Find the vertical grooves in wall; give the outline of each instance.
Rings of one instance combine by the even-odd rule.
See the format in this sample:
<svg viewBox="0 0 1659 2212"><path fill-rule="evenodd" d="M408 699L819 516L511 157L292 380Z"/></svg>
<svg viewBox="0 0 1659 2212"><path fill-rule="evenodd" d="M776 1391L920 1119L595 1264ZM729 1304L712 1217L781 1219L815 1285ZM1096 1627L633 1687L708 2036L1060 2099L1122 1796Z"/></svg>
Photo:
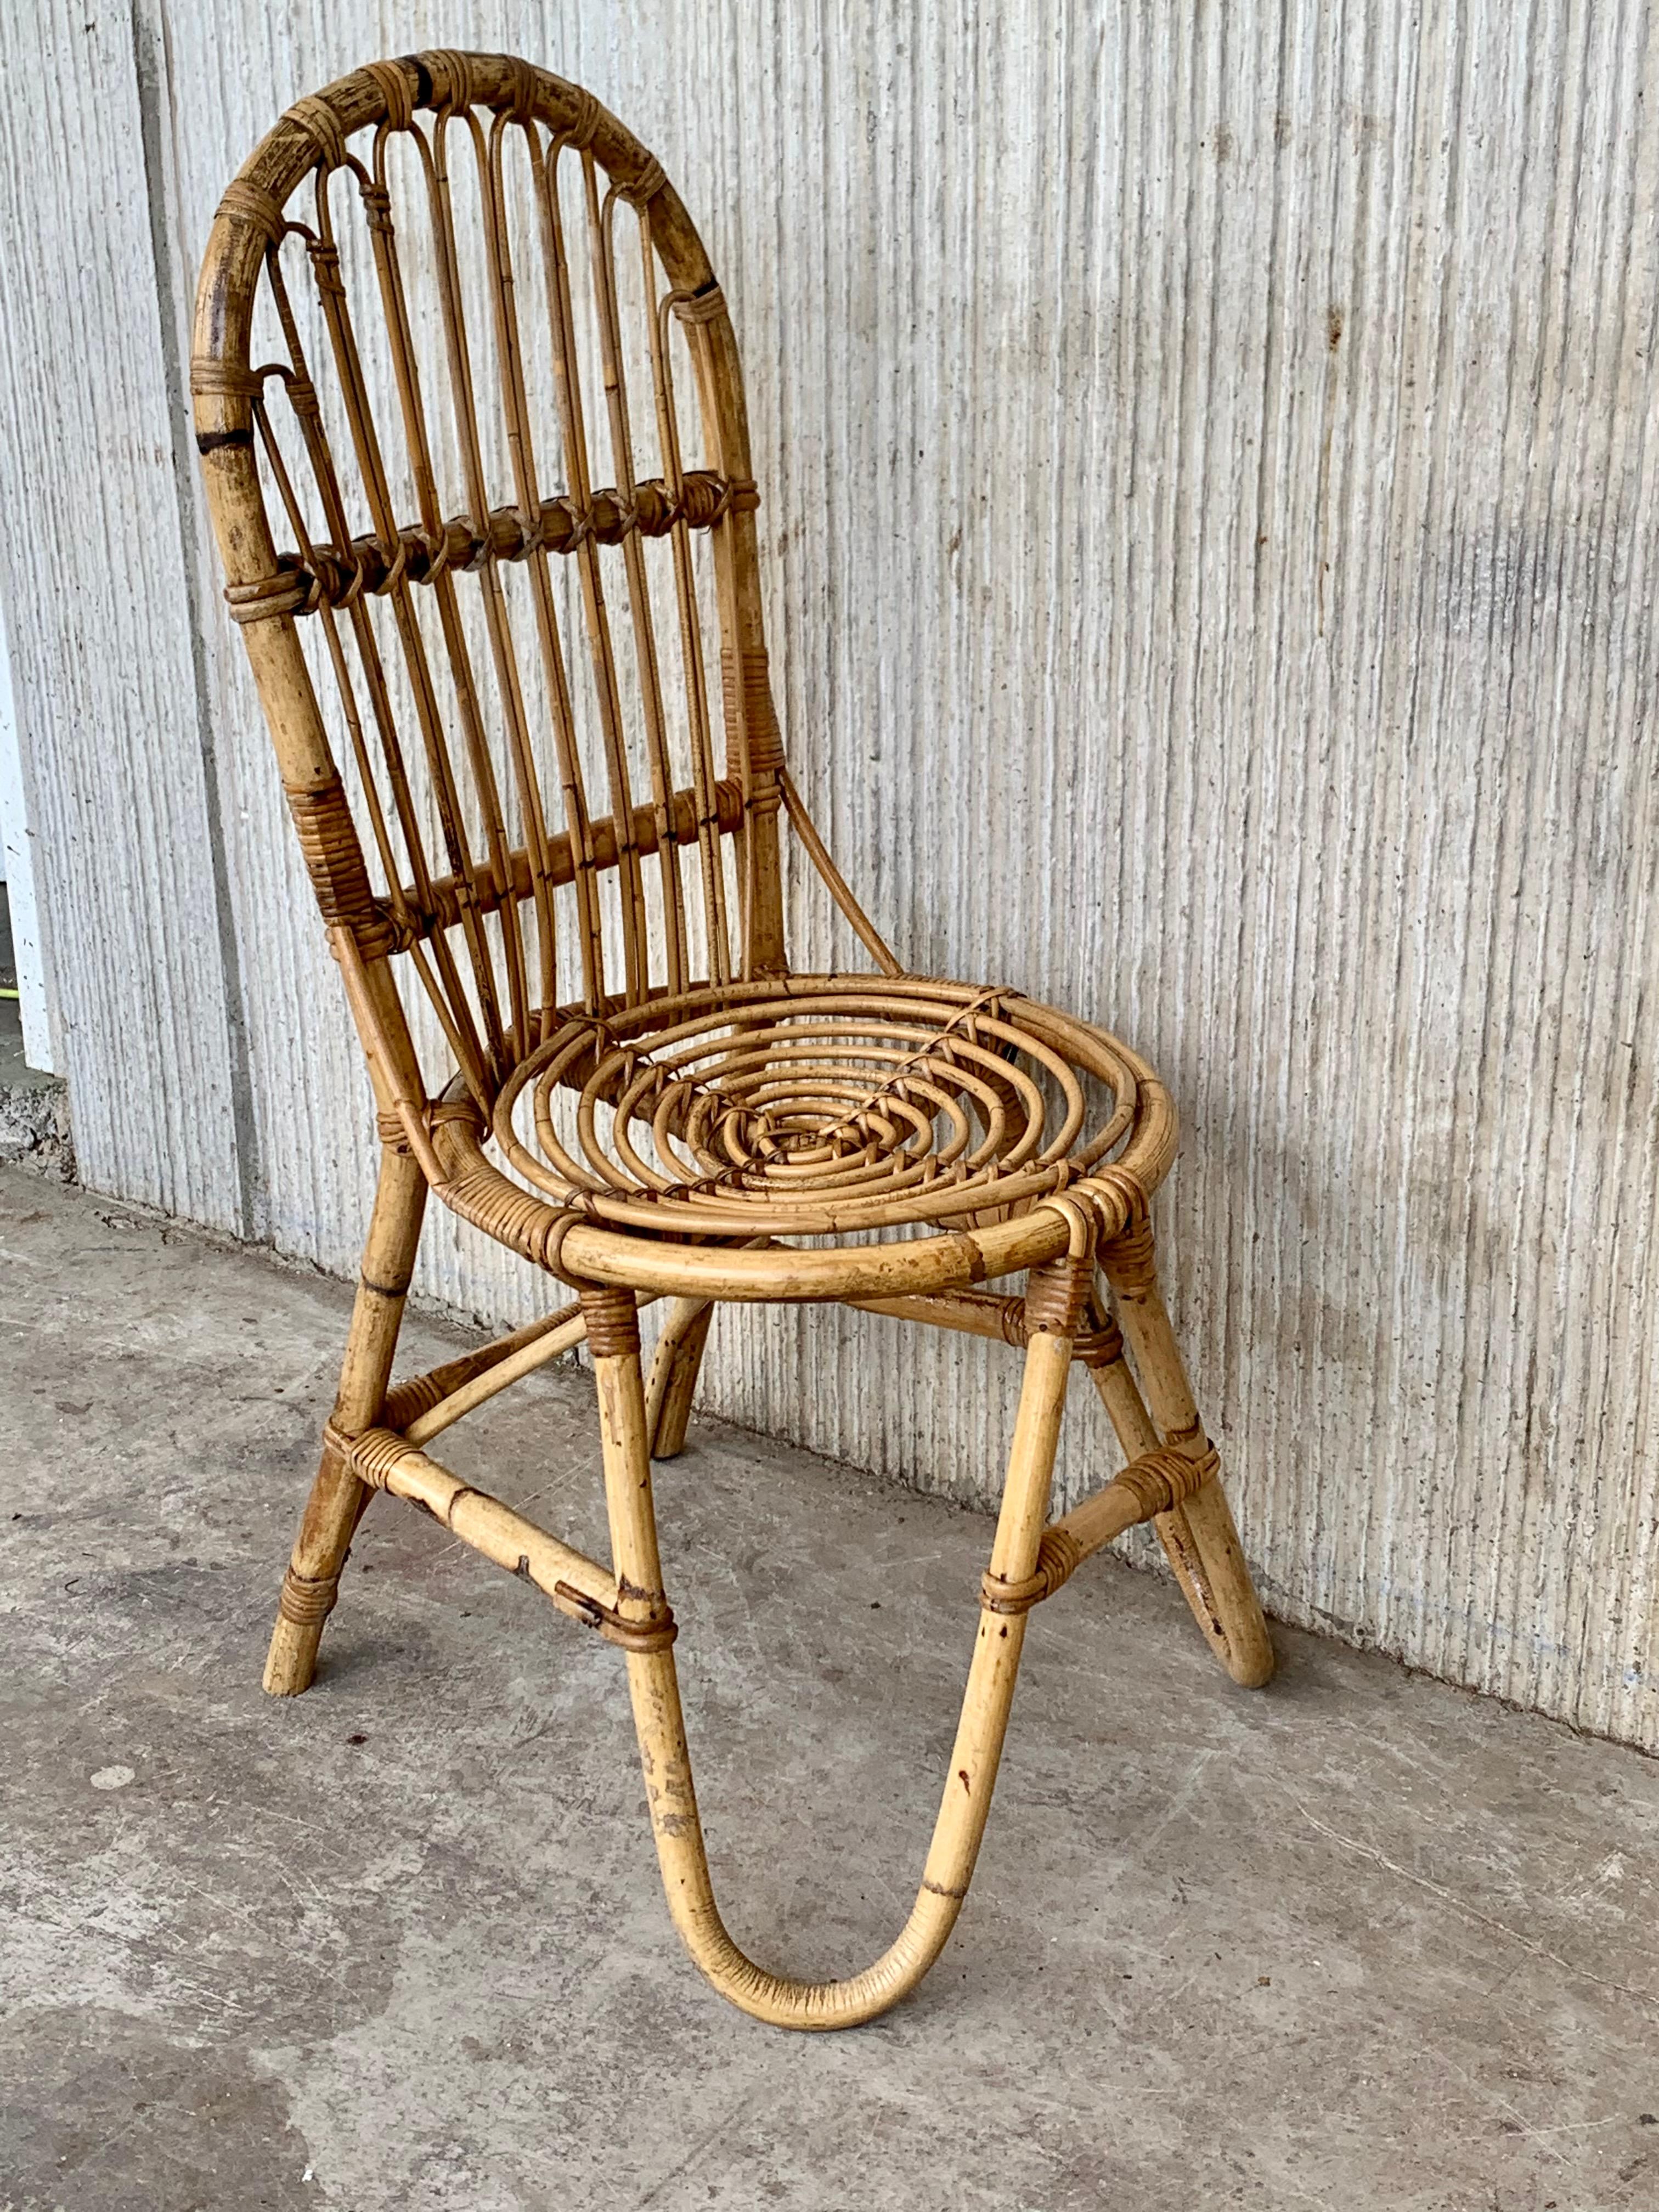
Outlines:
<svg viewBox="0 0 1659 2212"><path fill-rule="evenodd" d="M171 89L150 30L137 4L132 12L134 69L156 293L156 310L182 556L186 572L202 573L185 363L181 356L179 310L190 289L173 266L162 153L163 103ZM257 1136L240 975L240 961L228 880L216 743L206 665L206 641L200 625L190 625L191 668L223 1012L237 1205L236 1231L246 1239L259 1234L260 1215Z"/></svg>
<svg viewBox="0 0 1659 2212"><path fill-rule="evenodd" d="M488 0L471 34L584 76L660 153L705 234L745 343L780 701L802 785L881 925L913 964L1009 982L1119 1027L1162 1068L1185 1118L1185 1152L1161 1209L1170 1284L1207 1414L1228 1455L1247 1544L1278 1611L1601 1729L1659 1746L1659 1478L1653 1439L1659 1091L1654 1081L1653 365L1659 338L1659 84L1641 1L1243 1L1231 8L898 5L669 0L641 16L578 0L557 21L518 0ZM155 664L116 682L53 600L61 545L130 547L135 519L173 502L161 368L116 364L112 404L143 433L81 471L8 551L24 706L62 699L59 917L79 933L83 1118L104 1180L214 1220L234 1217L233 1121L222 1008L171 948L214 927L198 785L182 814L144 782L153 729L191 684L177 554L76 557L75 589L97 632L160 623ZM368 1111L236 653L198 571L228 885L246 986L249 1077L270 1230L286 1248L349 1267L367 1168ZM997 1351L848 1316L786 1313L722 1320L709 1384L722 1409L963 1498L994 1495L1016 1377ZM362 59L434 35L423 9L239 10L220 1L167 17L189 112L165 118L173 282L193 270L216 194L281 103ZM14 309L0 466L15 513L31 512L33 456L99 441L76 386L48 404L36 364L79 293L66 266ZM440 1223L422 1280L457 1303L514 1318L536 1295L508 1265ZM9 173L124 158L97 133L131 88L86 124L5 107ZM105 211L80 316L118 313L125 217ZM793 892L803 958L850 958L799 872ZM113 936L91 843L118 836L134 912ZM1068 1495L1098 1476L1103 1438L1079 1410L1061 1476ZM86 34L56 6L32 29L46 81ZM118 1100L91 1081L125 1051L132 1072Z"/></svg>
<svg viewBox="0 0 1659 2212"><path fill-rule="evenodd" d="M88 1182L228 1229L240 1225L234 1103L219 970L210 869L210 814L194 732L179 702L191 699L191 614L183 569L130 20L46 1L9 21L5 93L0 98L0 493L7 515L3 581L22 743L29 752L40 893L47 918L79 1163Z"/></svg>
<svg viewBox="0 0 1659 2212"><path fill-rule="evenodd" d="M1123 1026L1170 1073L1188 1122L1188 1150L1163 1212L1193 1361L1236 1468L1242 1518L1279 1610L1601 1727L1654 1741L1650 1360L1614 1315L1652 1279L1653 1084L1626 1047L1615 1091L1596 1064L1645 1009L1653 779L1636 657L1653 469L1645 436L1656 283L1642 13L1462 8L1432 17L1352 0L1185 15L1062 9L1027 24L933 17L939 56L909 104L898 42L877 207L867 204L860 94L821 171L786 178L780 228L815 245L754 290L815 366L848 526L814 542L823 481L784 437L761 465L793 535L775 619L789 642L794 736L836 749L806 765L848 852L875 838L864 880L892 887L907 957L1041 989ZM992 1489L1014 1378L981 1348L936 1344L899 1367L880 1324L788 1316L719 1364L721 1401L744 1417L967 1497ZM954 243L932 289L891 260L861 321L836 283L899 231ZM890 347L906 348L909 465L890 428ZM1066 1485L1094 1479L1099 1447L1079 1423ZM814 693L814 635L828 620L835 684ZM811 422L810 386L786 372L790 420ZM871 819L863 796L878 747L886 806Z"/></svg>

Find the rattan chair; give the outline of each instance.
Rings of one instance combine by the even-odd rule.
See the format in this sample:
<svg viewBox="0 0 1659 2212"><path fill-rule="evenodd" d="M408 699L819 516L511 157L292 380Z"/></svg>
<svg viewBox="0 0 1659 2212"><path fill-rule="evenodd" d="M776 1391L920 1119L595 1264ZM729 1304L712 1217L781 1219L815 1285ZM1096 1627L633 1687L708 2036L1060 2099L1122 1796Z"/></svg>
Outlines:
<svg viewBox="0 0 1659 2212"><path fill-rule="evenodd" d="M196 428L228 589L377 1101L380 1170L337 1397L281 1596L264 1686L282 1696L307 1688L355 1527L375 1490L409 1499L623 1652L669 1909L694 1960L725 1996L769 2022L813 2029L868 2021L913 1988L941 1950L962 1907L988 1814L1029 1611L1126 1528L1152 1519L1204 1635L1236 1681L1264 1682L1273 1651L1157 1284L1146 1200L1171 1164L1176 1125L1165 1089L1121 1042L1013 991L912 975L890 951L829 857L789 774L769 685L744 388L727 307L697 234L657 161L584 90L512 58L437 51L362 69L286 112L224 194L201 271L191 368ZM1021 1348L1024 1375L958 1731L915 1908L887 1953L848 1980L808 1984L757 1967L727 1937L712 1894L684 1738L649 1467L681 1449L714 1302L835 1302ZM596 1376L612 1562L601 1565L443 1468L428 1448L471 1408L585 1339ZM392 1358L428 1194L574 1292L574 1301L487 1347L393 1386ZM1080 1506L1049 1523L1050 1475L1066 1385L1080 1365L1102 1398L1128 1463ZM858 972L796 974L787 962L781 861L787 831L863 949ZM637 1310L672 1300L646 1382ZM715 754L711 672L718 667L724 757ZM1023 1275L1023 1296L980 1286Z"/></svg>

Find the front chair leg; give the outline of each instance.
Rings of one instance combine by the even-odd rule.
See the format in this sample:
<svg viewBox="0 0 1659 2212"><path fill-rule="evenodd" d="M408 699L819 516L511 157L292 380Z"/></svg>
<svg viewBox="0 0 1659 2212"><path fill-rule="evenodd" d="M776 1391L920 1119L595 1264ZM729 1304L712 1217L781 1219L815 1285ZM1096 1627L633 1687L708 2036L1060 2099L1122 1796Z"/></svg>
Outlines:
<svg viewBox="0 0 1659 2212"><path fill-rule="evenodd" d="M718 1991L745 2012L775 2025L808 2031L848 2027L875 2018L915 1987L939 1954L954 1925L971 1879L996 1778L1037 1565L1077 1321L1074 1275L1066 1274L1072 1291L1050 1296L1030 1336L1017 1422L963 1709L921 1887L908 1919L889 1949L868 1968L847 1980L812 1983L778 1976L749 1960L726 1931L713 1893L695 1795L672 1646L674 1628L662 1587L633 1294L600 1290L583 1294L599 1401L607 1500L621 1619L633 1631L626 1661L647 1793L668 1906L693 1960ZM1069 1329L1054 1325L1069 1309Z"/></svg>
<svg viewBox="0 0 1659 2212"><path fill-rule="evenodd" d="M1155 1248L1150 1223L1143 1212L1100 1255L1102 1267L1112 1286L1119 1324L1133 1355L1146 1398L1121 1359L1095 1370L1095 1380L1123 1448L1132 1459L1163 1443L1198 1458L1207 1443L1156 1275ZM1273 1644L1220 1480L1212 1477L1171 1512L1158 1516L1155 1527L1197 1623L1231 1678L1244 1687L1261 1687L1273 1676L1275 1662Z"/></svg>
<svg viewBox="0 0 1659 2212"><path fill-rule="evenodd" d="M407 1151L388 1143L384 1149L331 1425L350 1436L371 1425L380 1414L419 1238L428 1187L422 1168ZM372 1493L331 1446L325 1445L286 1573L264 1674L264 1689L272 1695L295 1696L311 1686L323 1626L336 1601L339 1577L353 1534Z"/></svg>

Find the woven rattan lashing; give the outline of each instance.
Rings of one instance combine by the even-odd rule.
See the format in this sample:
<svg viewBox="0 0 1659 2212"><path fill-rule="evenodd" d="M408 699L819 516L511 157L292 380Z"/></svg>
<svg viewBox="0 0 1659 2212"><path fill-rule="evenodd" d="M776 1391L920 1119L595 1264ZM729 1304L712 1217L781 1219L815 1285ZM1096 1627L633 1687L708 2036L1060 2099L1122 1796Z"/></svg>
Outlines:
<svg viewBox="0 0 1659 2212"><path fill-rule="evenodd" d="M339 1389L283 1593L265 1684L283 1695L307 1688L355 1525L375 1490L411 1499L625 1653L666 1895L693 1957L732 2001L780 2025L823 2028L872 2018L915 1984L948 1937L973 1873L1029 1613L1121 1529L1151 1518L1206 1638L1237 1680L1265 1681L1272 1649L1158 1291L1148 1200L1174 1157L1174 1111L1150 1067L1110 1035L1006 988L907 974L830 859L790 775L768 671L743 380L726 302L696 230L658 161L586 92L516 58L443 51L374 64L289 108L225 192L204 258L191 373L198 438L233 617L252 665L289 805L375 1091L382 1167ZM836 1301L1017 1347L1025 1372L959 1735L915 1909L888 1954L845 1982L799 1984L754 1966L726 1936L710 1890L681 1720L649 1464L681 1449L714 1301ZM597 1379L613 1559L588 1559L438 1464L422 1447L456 1419L586 1336ZM428 1194L578 1293L543 1322L394 1388L392 1364ZM1076 1370L1092 1379L1129 1465L1060 1522L1047 1519L1060 1412ZM818 879L870 964L848 974L797 975L786 957L782 866L787 847ZM637 1313L670 1298L648 1382L641 1371ZM1029 1270L1026 1299L976 1286Z"/></svg>

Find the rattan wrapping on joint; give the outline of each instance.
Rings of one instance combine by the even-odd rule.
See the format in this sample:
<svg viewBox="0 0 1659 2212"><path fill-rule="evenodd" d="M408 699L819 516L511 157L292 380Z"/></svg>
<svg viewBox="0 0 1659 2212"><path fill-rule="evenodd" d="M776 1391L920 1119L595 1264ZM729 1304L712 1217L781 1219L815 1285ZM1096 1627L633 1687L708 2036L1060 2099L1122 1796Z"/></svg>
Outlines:
<svg viewBox="0 0 1659 2212"><path fill-rule="evenodd" d="M585 1289L581 1295L581 1308L586 1324L588 1349L595 1359L623 1357L638 1352L641 1342L636 1301L632 1291L608 1289Z"/></svg>
<svg viewBox="0 0 1659 2212"><path fill-rule="evenodd" d="M355 1437L343 1435L330 1424L325 1426L325 1441L345 1458L360 1479L377 1489L384 1489L392 1469L410 1449L403 1437L380 1425Z"/></svg>
<svg viewBox="0 0 1659 2212"><path fill-rule="evenodd" d="M757 781L775 779L785 756L770 689L768 659L764 650L750 649L737 652L728 647L721 651L722 692L729 760L747 758L751 777Z"/></svg>
<svg viewBox="0 0 1659 2212"><path fill-rule="evenodd" d="M1133 1193L1133 1210L1122 1231L1101 1245L1097 1257L1102 1269L1115 1291L1133 1295L1155 1288L1157 1279L1155 1241L1144 1196L1137 1187Z"/></svg>
<svg viewBox="0 0 1659 2212"><path fill-rule="evenodd" d="M290 1568L284 1576L278 1601L282 1618L300 1626L316 1626L325 1620L337 1601L338 1577L308 1578L299 1576Z"/></svg>
<svg viewBox="0 0 1659 2212"><path fill-rule="evenodd" d="M343 787L337 778L319 787L289 789L285 795L325 922L350 927L365 957L373 957L391 949L391 936L374 895L363 860L361 845Z"/></svg>
<svg viewBox="0 0 1659 2212"><path fill-rule="evenodd" d="M1079 1259L1066 1255L1030 1273L1024 1299L1025 1318L1030 1329L1073 1338L1079 1333L1093 1280L1092 1258L1086 1255Z"/></svg>

